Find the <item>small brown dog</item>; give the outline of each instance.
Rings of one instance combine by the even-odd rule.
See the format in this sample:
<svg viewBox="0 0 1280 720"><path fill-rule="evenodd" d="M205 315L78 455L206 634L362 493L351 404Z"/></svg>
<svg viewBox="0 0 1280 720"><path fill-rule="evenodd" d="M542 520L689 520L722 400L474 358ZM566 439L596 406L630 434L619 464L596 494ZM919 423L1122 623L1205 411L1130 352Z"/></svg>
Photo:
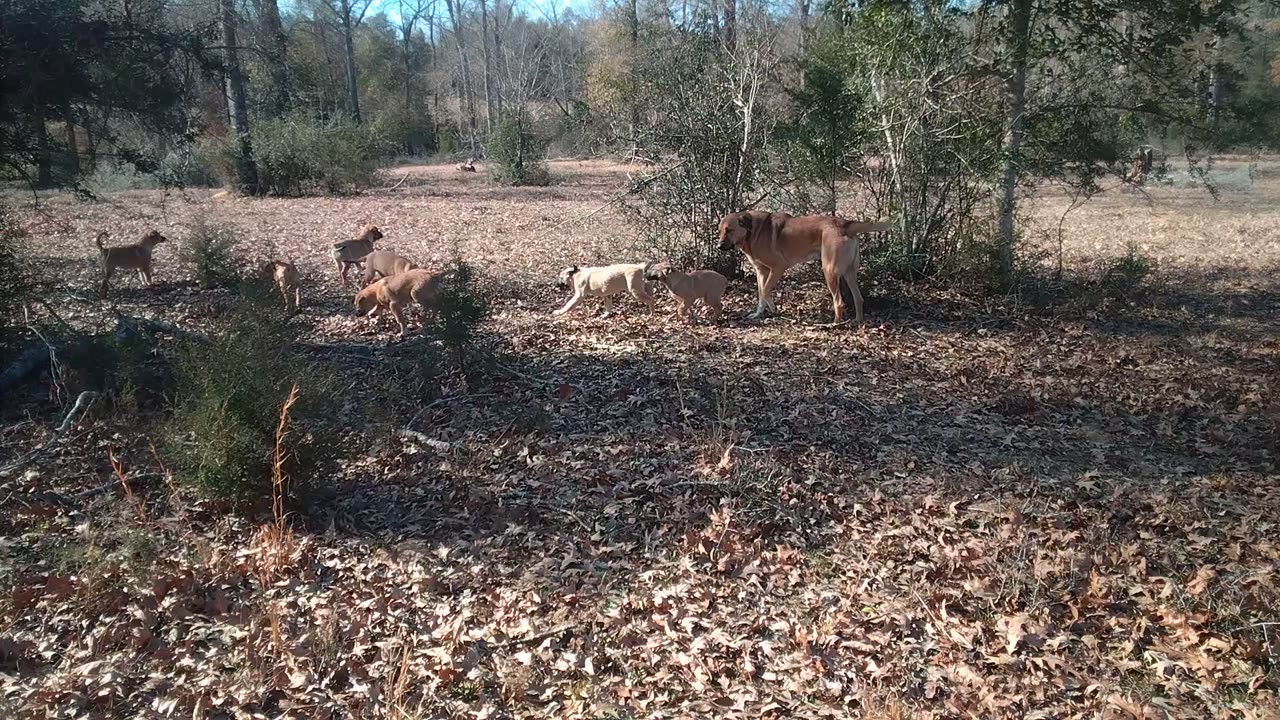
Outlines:
<svg viewBox="0 0 1280 720"><path fill-rule="evenodd" d="M264 278L272 281L279 290L284 298L287 310L297 312L300 307L301 276L295 265L289 262L280 260L269 260L264 263L261 271Z"/></svg>
<svg viewBox="0 0 1280 720"><path fill-rule="evenodd" d="M152 253L155 246L168 240L156 230L152 229L135 244L109 248L103 246L103 240L110 235L106 232L101 232L95 240L100 256L100 262L103 273L101 296L106 297L109 281L117 268L134 269L147 284L151 284Z"/></svg>
<svg viewBox="0 0 1280 720"><path fill-rule="evenodd" d="M401 274L416 267L410 260L390 251L374 251L364 258L365 267L362 287L368 285L379 277L389 277Z"/></svg>
<svg viewBox="0 0 1280 720"><path fill-rule="evenodd" d="M470 158L464 163L462 163L456 166L456 170L464 172L477 172L476 168L474 164L474 158Z"/></svg>
<svg viewBox="0 0 1280 720"><path fill-rule="evenodd" d="M381 279L364 288L355 296L354 303L357 316L373 315L384 308L388 308L399 326L399 333L402 338L406 329L403 318L403 306L416 302L425 309L431 309L442 274L423 269L412 269L403 273Z"/></svg>
<svg viewBox="0 0 1280 720"><path fill-rule="evenodd" d="M673 270L668 262L658 262L645 271L645 278L663 284L678 301L677 314L683 316L688 323L693 323L697 316L693 305L700 301L706 310L706 319L713 323L722 313L722 297L729 281L720 273L710 270L698 270L687 272L680 272Z"/></svg>
<svg viewBox="0 0 1280 720"><path fill-rule="evenodd" d="M366 257L373 251L373 243L383 238L383 234L377 226L372 224L364 227L359 235L353 239L333 244L332 256L336 267L340 273L344 289L349 286L347 273L351 267L361 265Z"/></svg>

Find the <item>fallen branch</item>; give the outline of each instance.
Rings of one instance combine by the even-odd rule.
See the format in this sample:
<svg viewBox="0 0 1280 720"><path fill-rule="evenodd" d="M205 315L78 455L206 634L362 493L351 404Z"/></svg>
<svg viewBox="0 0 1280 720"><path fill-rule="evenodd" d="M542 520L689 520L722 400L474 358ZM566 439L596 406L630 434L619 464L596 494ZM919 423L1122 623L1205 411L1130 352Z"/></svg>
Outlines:
<svg viewBox="0 0 1280 720"><path fill-rule="evenodd" d="M404 173L398 182L391 186L371 191L374 192L390 192L395 190L405 183L408 178L412 176L412 173Z"/></svg>
<svg viewBox="0 0 1280 720"><path fill-rule="evenodd" d="M80 393L72 407L52 435L43 445L1 469L0 476L4 476L21 467L45 453L59 443L65 434L81 415L85 413L98 397L98 393L94 391L85 391Z"/></svg>

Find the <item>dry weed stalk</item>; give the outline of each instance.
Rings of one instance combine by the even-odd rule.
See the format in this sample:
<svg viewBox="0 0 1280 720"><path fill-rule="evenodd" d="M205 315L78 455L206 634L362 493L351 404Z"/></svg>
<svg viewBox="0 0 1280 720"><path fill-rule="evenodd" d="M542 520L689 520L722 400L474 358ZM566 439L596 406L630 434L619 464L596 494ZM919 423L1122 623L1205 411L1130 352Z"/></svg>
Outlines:
<svg viewBox="0 0 1280 720"><path fill-rule="evenodd" d="M116 457L113 450L109 449L108 454L111 466L123 489L126 498L139 520L145 523L149 521L145 508L139 498L137 497L127 479L123 465L120 460Z"/></svg>
<svg viewBox="0 0 1280 720"><path fill-rule="evenodd" d="M254 539L257 561L257 574L263 586L270 585L291 562L298 548L292 529L287 525L287 514L284 509L284 496L287 479L284 468L288 458L285 442L288 432L287 428L289 412L298 399L297 385L293 384L281 409L275 436L272 469L272 503L273 523L264 523L258 530Z"/></svg>

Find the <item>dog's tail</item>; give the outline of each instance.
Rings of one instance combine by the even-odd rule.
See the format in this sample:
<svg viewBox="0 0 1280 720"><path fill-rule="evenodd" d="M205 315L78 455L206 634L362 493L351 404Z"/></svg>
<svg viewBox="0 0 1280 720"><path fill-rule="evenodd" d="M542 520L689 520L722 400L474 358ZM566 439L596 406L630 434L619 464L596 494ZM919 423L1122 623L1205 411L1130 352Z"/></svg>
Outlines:
<svg viewBox="0 0 1280 720"><path fill-rule="evenodd" d="M871 222L852 220L848 220L844 222L843 232L846 237L850 237L856 234L871 233L878 233L887 231L892 228L892 223L887 219L882 219L875 222Z"/></svg>
<svg viewBox="0 0 1280 720"><path fill-rule="evenodd" d="M105 231L101 231L95 239L95 243L97 247L100 251L105 251L105 248L103 244L104 239L109 238L109 233Z"/></svg>

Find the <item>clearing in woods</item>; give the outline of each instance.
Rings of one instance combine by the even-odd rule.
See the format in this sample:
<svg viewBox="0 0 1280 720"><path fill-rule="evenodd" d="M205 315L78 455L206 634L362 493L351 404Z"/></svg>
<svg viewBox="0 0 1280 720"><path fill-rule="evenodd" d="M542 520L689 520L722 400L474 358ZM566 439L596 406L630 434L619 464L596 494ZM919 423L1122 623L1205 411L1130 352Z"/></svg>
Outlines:
<svg viewBox="0 0 1280 720"><path fill-rule="evenodd" d="M34 468L0 477L0 713L6 716L359 717L1275 717L1280 680L1279 499L1276 459L1280 432L1280 163L1221 162L1222 199L1185 186L1109 192L1066 216L1065 266L1097 275L1132 244L1158 264L1146 290L1119 301L1085 283L1063 298L984 299L915 287L895 301L869 300L867 329L827 328L829 299L813 271L795 272L781 286L780 317L748 325L755 282L732 285L722 326L687 329L671 319L669 298L652 317L625 300L614 317L549 317L566 295L552 284L562 265L646 259L611 210L574 223L623 188L625 168L597 162L552 163L561 183L544 189L502 189L447 167L400 168L414 176L397 190L344 198L240 200L126 191L89 205L59 195L21 211L27 253L57 284L48 304L77 328L111 327L111 310L203 328L227 291L198 292L175 264L176 243L158 249L155 288L121 276L109 304L95 300L94 234L106 228L118 244L155 225L177 242L197 214L238 230L243 258L289 257L308 279L298 323L345 379L352 422L327 483L335 493L302 522L283 568L264 575L253 522L169 493L150 451L154 420L99 407ZM354 319L327 254L330 244L372 221L387 232L382 244L424 264L445 262L455 246L479 268L495 311L469 380L421 364L419 339L395 344L388 326ZM0 468L44 443L65 412L41 384L3 408ZM1048 252L1065 197L1038 200L1027 238ZM116 447L142 511L114 485L107 449Z"/></svg>

